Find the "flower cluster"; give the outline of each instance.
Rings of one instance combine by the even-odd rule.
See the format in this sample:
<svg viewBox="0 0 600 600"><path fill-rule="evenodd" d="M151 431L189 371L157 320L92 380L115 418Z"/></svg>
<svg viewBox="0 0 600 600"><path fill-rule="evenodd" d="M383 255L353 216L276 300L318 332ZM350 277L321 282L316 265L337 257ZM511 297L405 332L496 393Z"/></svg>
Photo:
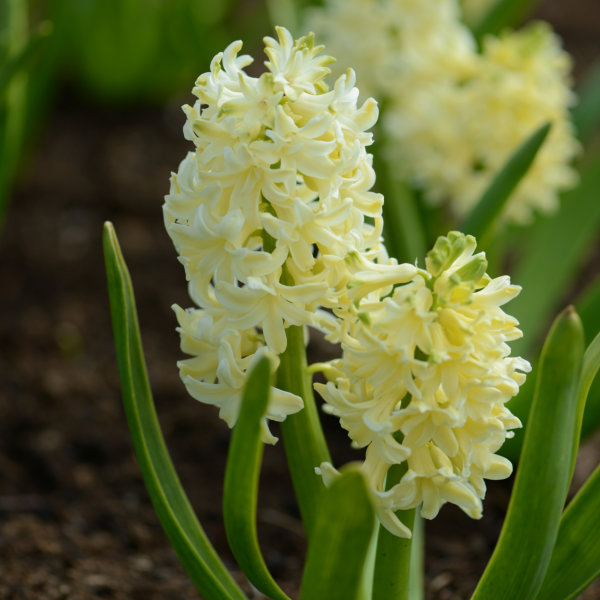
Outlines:
<svg viewBox="0 0 600 600"><path fill-rule="evenodd" d="M445 502L455 503L472 517L479 518L486 487L483 479L501 479L510 475L512 468L509 461L494 454L519 423L504 404L517 393L531 367L524 359L510 357L508 342L521 336L517 321L502 311L501 306L517 295L520 288L511 284L507 276L492 279L486 274L487 262L483 253L473 254L476 245L473 237L452 231L447 237L441 237L427 256L425 269L419 269L410 282L371 291L356 299L354 315L346 313L341 334L343 357L333 361L324 368L328 384L314 384L326 403L326 411L338 416L356 447L366 447L366 458L362 468L372 490L380 520L391 531L404 537L411 534L393 513L420 506L423 517L433 518ZM399 482L386 490L386 475L393 464L404 465L405 471ZM322 464L320 470L327 484L336 472L330 464Z"/></svg>
<svg viewBox="0 0 600 600"><path fill-rule="evenodd" d="M255 78L243 71L253 60L247 55L238 56L242 43L237 41L213 59L210 71L198 77L193 92L199 100L184 108L187 118L183 133L197 147L185 157L172 179L164 207L165 224L185 268L190 294L197 307L185 311L176 306L183 351L193 356L179 363L181 376L190 393L199 400L219 406L223 417L231 427L236 422L244 376L260 353L280 354L286 350L286 327L309 325L325 319L320 308L338 305L346 292L346 283L362 260L376 259L389 263L381 243L381 196L369 191L374 182L371 157L364 148L373 141L368 129L376 122L378 111L372 98L357 107L358 94L352 70L339 77L330 91L325 81L332 58L320 55L312 34L294 41L285 29L277 28L278 40L266 37L267 71ZM266 418L279 420L303 407L300 398L273 388ZM264 441L275 441L264 424ZM357 262L348 257L361 256Z"/></svg>
<svg viewBox="0 0 600 600"><path fill-rule="evenodd" d="M538 23L523 30L485 38L479 53L470 30L461 22L458 0L439 0L434 11L425 3L412 0L329 0L326 8L313 10L309 23L326 41L341 63L351 63L368 83L370 93L386 102L383 127L388 139L387 156L398 165L397 173L423 189L425 198L433 204L448 201L454 213L461 218L472 209L494 176L520 144L545 122L552 121L552 129L531 168L509 200L503 218L516 223L527 223L535 211L550 213L557 209L558 193L576 183L576 174L569 164L580 149L568 114L575 97L570 88L570 59L548 26Z"/></svg>
<svg viewBox="0 0 600 600"><path fill-rule="evenodd" d="M405 96L420 88L436 85L455 77L460 73L465 77L473 72L473 59L476 48L472 35L460 22L458 6L453 0L443 0L436 2L435 9L419 0L327 0L325 7L312 9L308 14L307 28L316 32L325 42L328 48L337 58L338 70L350 65L357 70L362 92L390 102L399 94Z"/></svg>

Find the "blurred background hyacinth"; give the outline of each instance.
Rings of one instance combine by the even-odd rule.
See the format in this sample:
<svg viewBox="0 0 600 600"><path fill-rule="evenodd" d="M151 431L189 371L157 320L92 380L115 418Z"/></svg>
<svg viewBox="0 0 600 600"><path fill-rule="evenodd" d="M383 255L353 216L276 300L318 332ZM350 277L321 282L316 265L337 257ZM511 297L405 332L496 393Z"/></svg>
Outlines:
<svg viewBox="0 0 600 600"><path fill-rule="evenodd" d="M569 113L576 100L571 87L571 58L561 47L560 41L546 24L536 23L518 31L485 36L479 48L474 33L462 22L459 6L452 0L437 3L435 12L428 3L407 0L373 1L356 0L349 2L333 1L311 12L307 23L325 40L329 52L341 58L339 69L351 64L356 69L362 86L386 106L379 133L385 139L387 160L395 164L394 174L411 181L421 189L426 200L434 205L446 201L455 215L461 219L471 211L493 177L518 145L545 122L552 121L552 130L534 163L505 206L503 217L517 224L531 222L534 211L553 214L558 207L558 194L577 183L577 175L571 165L580 148ZM359 35L365 25L374 33L373 38Z"/></svg>
<svg viewBox="0 0 600 600"><path fill-rule="evenodd" d="M600 11L593 0L524 0L150 0L0 0L0 299L0 441L0 598L153 598L349 600L593 599L600 595L600 467L600 336Z"/></svg>

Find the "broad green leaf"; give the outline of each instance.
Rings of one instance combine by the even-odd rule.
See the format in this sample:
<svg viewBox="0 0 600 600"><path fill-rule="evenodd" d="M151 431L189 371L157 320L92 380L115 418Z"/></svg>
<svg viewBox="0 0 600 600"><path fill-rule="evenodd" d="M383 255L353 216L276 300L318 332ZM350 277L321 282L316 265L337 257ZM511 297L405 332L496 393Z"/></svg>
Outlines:
<svg viewBox="0 0 600 600"><path fill-rule="evenodd" d="M317 516L312 541L309 546L301 585L300 600L354 600L358 597L362 574L370 542L374 529L374 511L370 501L363 477L358 471L350 470L343 473L335 480L321 497L321 509Z"/></svg>
<svg viewBox="0 0 600 600"><path fill-rule="evenodd" d="M473 596L473 600L529 600L535 598L541 586L551 557L570 480L574 439L577 433L578 399L578 387L583 355L583 333L580 319L570 306L558 316L553 325L543 348L536 380L536 386L523 448L505 521L495 550Z"/></svg>
<svg viewBox="0 0 600 600"><path fill-rule="evenodd" d="M539 0L498 0L479 23L472 27L473 33L479 42L486 34L497 34L507 27L513 27L519 24L532 12Z"/></svg>
<svg viewBox="0 0 600 600"><path fill-rule="evenodd" d="M310 543L312 529L321 505L321 496L325 489L321 479L314 471L322 462L331 461L313 395L311 379L307 371L306 353L303 327L291 326L287 328L287 348L280 358L280 363L277 374L277 387L300 396L304 402L304 409L288 416L280 425L288 464L302 519Z"/></svg>
<svg viewBox="0 0 600 600"><path fill-rule="evenodd" d="M14 76L27 68L43 47L45 42L52 32L52 25L48 22L43 22L30 36L23 47L18 50L15 54L9 56L7 61L0 65L0 96L2 95Z"/></svg>
<svg viewBox="0 0 600 600"><path fill-rule="evenodd" d="M495 176L477 204L465 220L460 228L465 233L471 234L477 238L480 246L486 247L491 242L490 238L496 224L497 220L510 196L521 180L527 173L550 130L552 123L546 123L529 136L516 150L509 158L503 167Z"/></svg>
<svg viewBox="0 0 600 600"><path fill-rule="evenodd" d="M239 565L253 584L261 591L274 600L289 600L270 575L262 556L258 542L256 526L256 515L259 477L263 451L263 443L261 439L261 423L267 408L270 384L270 364L267 358L263 356L255 365L249 376L243 396L239 416L232 433L225 474L223 497L223 509L225 528L230 547Z"/></svg>
<svg viewBox="0 0 600 600"><path fill-rule="evenodd" d="M379 524L379 530L372 591L372 600L408 600L411 568L412 546L412 539L402 538L391 533L383 526ZM386 477L386 489L388 490L399 482L406 470L405 465L392 465ZM404 511L398 511L395 515L412 531L415 518L415 509Z"/></svg>
<svg viewBox="0 0 600 600"><path fill-rule="evenodd" d="M600 574L600 520L599 516L600 498L600 467L598 467L568 506L562 518L556 542L548 570L542 586L537 596L537 600L569 600L575 597Z"/></svg>
<svg viewBox="0 0 600 600"><path fill-rule="evenodd" d="M577 103L572 110L572 118L579 138L583 141L588 140L600 125L600 62L597 62L586 74L585 78L578 93L578 99Z"/></svg>
<svg viewBox="0 0 600 600"><path fill-rule="evenodd" d="M146 486L160 521L167 535L191 579L206 600L244 600L246 597L231 577L208 540L192 509L169 456L155 410L144 359L131 280L112 224L107 222L104 227L103 242L111 311L119 372L126 415L134 447Z"/></svg>
<svg viewBox="0 0 600 600"><path fill-rule="evenodd" d="M582 170L580 186L562 195L560 211L553 218L539 219L534 228L529 231L523 245L521 256L512 278L517 283L523 286L521 293L510 304L511 312L519 321L526 336L511 343L513 354L531 356L535 354L534 349L537 341L565 294L577 277L579 267L589 252L600 230L600 203L597 198L600 187L600 156Z"/></svg>

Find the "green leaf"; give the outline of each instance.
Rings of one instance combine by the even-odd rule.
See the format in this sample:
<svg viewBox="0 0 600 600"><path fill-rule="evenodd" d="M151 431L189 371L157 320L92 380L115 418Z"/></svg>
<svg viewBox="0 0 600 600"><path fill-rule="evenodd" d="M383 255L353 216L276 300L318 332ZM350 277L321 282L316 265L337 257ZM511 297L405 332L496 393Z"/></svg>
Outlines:
<svg viewBox="0 0 600 600"><path fill-rule="evenodd" d="M600 519L598 515L600 504L600 467L598 467L568 506L562 518L556 542L548 570L542 586L537 596L537 600L569 600L577 595L600 574Z"/></svg>
<svg viewBox="0 0 600 600"><path fill-rule="evenodd" d="M320 497L326 491L321 479L314 471L322 462L332 462L322 429L313 394L311 380L307 370L304 330L301 326L291 326L286 329L287 339L287 348L280 358L280 363L277 374L277 387L300 396L304 403L304 409L288 416L280 425L288 464L300 511L307 536L310 542L312 534L312 529L321 505Z"/></svg>
<svg viewBox="0 0 600 600"><path fill-rule="evenodd" d="M577 434L578 392L584 345L581 321L572 307L568 307L555 320L542 351L533 402L521 457L507 514L496 548L473 596L473 600L527 600L534 599L541 586L551 557L570 480L574 438Z"/></svg>
<svg viewBox="0 0 600 600"><path fill-rule="evenodd" d="M11 76L9 68L7 84L0 89L0 228L3 223L11 187L18 166L23 144L26 121L27 79L26 72L20 71L18 76ZM0 49L0 62L10 61L10 57L17 55L28 39L28 3L21 0L6 0L0 3L0 41L2 45Z"/></svg>
<svg viewBox="0 0 600 600"><path fill-rule="evenodd" d="M370 501L363 477L358 471L348 470L335 480L321 497L321 510L318 514L312 542L309 546L301 587L300 600L354 600L358 597L362 575L371 537L374 530L374 511Z"/></svg>
<svg viewBox="0 0 600 600"><path fill-rule="evenodd" d="M38 56L46 41L52 32L52 24L48 22L41 23L36 31L32 33L22 48L7 59L4 63L0 65L0 96L4 93L6 88L14 77L29 66L34 59Z"/></svg>
<svg viewBox="0 0 600 600"><path fill-rule="evenodd" d="M560 211L552 218L539 220L529 232L521 253L522 257L514 272L513 280L523 286L523 290L511 303L511 312L519 321L526 336L511 343L513 354L531 356L540 336L565 294L577 277L580 264L588 256L600 229L600 203L597 198L600 187L600 157L598 157L582 171L579 186L562 195Z"/></svg>
<svg viewBox="0 0 600 600"><path fill-rule="evenodd" d="M267 408L270 384L270 362L265 356L256 363L249 376L241 403L240 413L232 434L226 468L223 495L223 510L226 534L232 551L240 566L253 584L266 595L275 600L289 600L270 575L262 556L258 542L256 526L256 516L259 476L264 444L261 440L261 423Z"/></svg>
<svg viewBox="0 0 600 600"><path fill-rule="evenodd" d="M192 509L176 473L165 444L155 410L144 359L131 280L112 224L107 222L104 227L103 242L114 334L124 405L134 447L146 486L160 521L167 535L191 579L206 600L244 600L246 597L231 577L208 540Z"/></svg>
<svg viewBox="0 0 600 600"><path fill-rule="evenodd" d="M473 33L479 42L485 34L497 34L507 27L513 27L519 24L532 12L539 0L498 0L479 23L472 27Z"/></svg>
<svg viewBox="0 0 600 600"><path fill-rule="evenodd" d="M491 242L490 238L498 218L510 196L531 166L550 130L552 123L546 123L538 129L525 140L509 158L503 167L496 175L477 204L465 220L460 228L465 233L474 235L478 240L480 246L486 247Z"/></svg>
<svg viewBox="0 0 600 600"><path fill-rule="evenodd" d="M572 119L579 138L583 141L587 141L593 134L600 124L600 62L598 60L586 74L578 94L578 99L577 103L572 110Z"/></svg>

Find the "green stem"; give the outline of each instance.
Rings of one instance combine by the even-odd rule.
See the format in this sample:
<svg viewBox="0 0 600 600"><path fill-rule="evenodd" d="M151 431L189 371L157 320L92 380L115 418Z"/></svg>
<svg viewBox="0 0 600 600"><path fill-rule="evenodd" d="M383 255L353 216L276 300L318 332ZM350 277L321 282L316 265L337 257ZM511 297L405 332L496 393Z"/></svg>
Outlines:
<svg viewBox="0 0 600 600"><path fill-rule="evenodd" d="M423 226L414 195L406 183L394 178L388 164L383 155L383 151L385 147L385 136L381 125L376 132L378 140L373 149L373 156L374 168L377 175L377 190L384 195L383 215L384 225L383 234L386 247L390 256L397 258L399 262L406 261L414 263L416 259L423 260L427 249L426 235Z"/></svg>
<svg viewBox="0 0 600 600"><path fill-rule="evenodd" d="M412 530L413 534L411 548L409 588L409 600L424 600L424 555L425 543L424 520L416 511Z"/></svg>
<svg viewBox="0 0 600 600"><path fill-rule="evenodd" d="M409 600L412 547L412 539L398 537L380 525L377 546L373 585L372 600ZM389 469L385 488L389 489L399 481L406 470L404 463L403 465L394 465ZM412 530L415 518L415 509L395 512L403 524Z"/></svg>
<svg viewBox="0 0 600 600"><path fill-rule="evenodd" d="M277 384L279 388L298 395L303 399L304 409L287 417L281 426L282 435L288 463L301 515L309 542L320 504L320 497L325 489L321 479L314 471L322 462L331 461L312 391L312 382L307 370L307 365L303 326L290 326L287 330L287 348L280 358L280 364L277 375Z"/></svg>

